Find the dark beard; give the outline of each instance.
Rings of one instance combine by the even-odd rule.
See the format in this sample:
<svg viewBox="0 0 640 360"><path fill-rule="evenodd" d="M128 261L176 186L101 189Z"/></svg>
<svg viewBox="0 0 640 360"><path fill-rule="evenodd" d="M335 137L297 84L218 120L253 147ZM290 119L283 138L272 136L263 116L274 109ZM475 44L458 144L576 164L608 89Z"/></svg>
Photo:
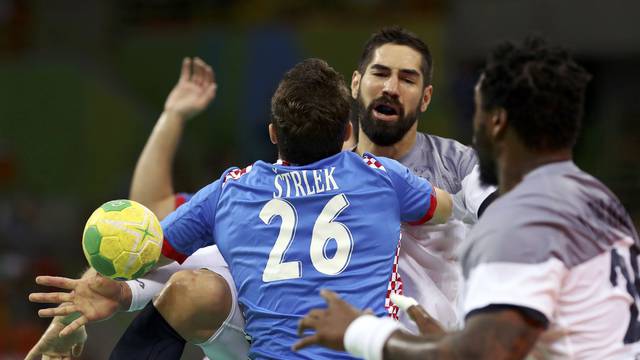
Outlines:
<svg viewBox="0 0 640 360"><path fill-rule="evenodd" d="M360 95L353 103L352 111L355 115L358 122L363 131L372 142L379 146L390 146L395 144L400 141L417 120L418 108L414 111L405 115L399 102L395 99L384 95L377 99L373 100L369 106L365 108ZM400 111L397 122L386 122L375 119L372 113L374 108L379 105L384 103L397 105L397 107Z"/></svg>
<svg viewBox="0 0 640 360"><path fill-rule="evenodd" d="M482 124L479 129L475 132L474 137L473 146L476 152L479 161L480 177L481 183L486 186L498 186L497 165L493 155L493 147L486 136L485 128Z"/></svg>

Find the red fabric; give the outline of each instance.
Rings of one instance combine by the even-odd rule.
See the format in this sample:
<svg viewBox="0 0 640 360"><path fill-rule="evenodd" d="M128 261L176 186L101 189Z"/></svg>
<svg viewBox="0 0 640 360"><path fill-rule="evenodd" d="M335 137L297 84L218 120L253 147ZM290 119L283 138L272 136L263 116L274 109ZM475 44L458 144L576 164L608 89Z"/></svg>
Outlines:
<svg viewBox="0 0 640 360"><path fill-rule="evenodd" d="M170 243L168 242L166 238L164 238L163 243L162 249L161 251L164 256L168 258L176 261L181 264L189 257L181 253L174 249Z"/></svg>
<svg viewBox="0 0 640 360"><path fill-rule="evenodd" d="M387 310L388 316L398 321L398 316L399 308L396 304L392 302L390 298L391 294L403 294L403 282L398 270L398 263L401 244L401 237L398 242L398 245L395 253L394 258L391 276L389 281L386 295L385 300L385 309Z"/></svg>
<svg viewBox="0 0 640 360"><path fill-rule="evenodd" d="M430 207L427 212L422 218L417 221L413 222L408 222L409 225L421 225L425 223L430 220L433 216L437 207L437 199L435 195L435 188L434 188L431 193L430 198Z"/></svg>
<svg viewBox="0 0 640 360"><path fill-rule="evenodd" d="M174 205L175 205L174 209L178 209L177 208L185 203L186 203L186 199L184 195L180 194L176 194L175 197L175 201Z"/></svg>

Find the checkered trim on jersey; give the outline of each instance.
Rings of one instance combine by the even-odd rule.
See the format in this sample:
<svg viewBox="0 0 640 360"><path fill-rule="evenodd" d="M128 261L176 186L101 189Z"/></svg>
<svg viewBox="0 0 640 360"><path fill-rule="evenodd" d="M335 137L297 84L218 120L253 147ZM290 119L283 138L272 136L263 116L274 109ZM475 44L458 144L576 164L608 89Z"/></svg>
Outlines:
<svg viewBox="0 0 640 360"><path fill-rule="evenodd" d="M362 158L363 160L369 167L386 171L386 170L382 164L376 159L365 154Z"/></svg>
<svg viewBox="0 0 640 360"><path fill-rule="evenodd" d="M223 184L223 185L227 183L227 181L232 180L237 180L252 170L252 165L250 165L245 168L241 169L235 169L228 172L224 179Z"/></svg>
<svg viewBox="0 0 640 360"><path fill-rule="evenodd" d="M398 321L398 316L399 308L396 304L392 302L390 298L391 294L396 294L403 295L403 283L398 270L398 262L401 244L401 240L402 236L400 236L394 258L393 263L392 271L387 290L385 301L385 309L387 310L388 316Z"/></svg>

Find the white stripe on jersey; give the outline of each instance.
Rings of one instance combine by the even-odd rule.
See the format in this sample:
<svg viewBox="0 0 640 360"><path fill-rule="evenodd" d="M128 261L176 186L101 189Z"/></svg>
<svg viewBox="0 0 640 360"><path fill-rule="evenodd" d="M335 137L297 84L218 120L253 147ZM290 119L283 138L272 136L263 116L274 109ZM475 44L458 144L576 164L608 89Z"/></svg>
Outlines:
<svg viewBox="0 0 640 360"><path fill-rule="evenodd" d="M559 259L551 258L545 262L534 264L497 262L479 264L470 273L465 294L464 308L466 313L483 308L492 304L504 304L521 306L536 310L545 315L549 321L549 327L541 336L532 353L533 358L554 359L610 359L629 358L630 349L622 343L630 320L629 306L634 301L626 290L627 284L622 274L617 274L618 281L616 287L611 284L612 255L609 250L583 263L568 270ZM632 238L622 240L613 247L628 263L629 255L629 246ZM627 263L627 270L632 268Z"/></svg>

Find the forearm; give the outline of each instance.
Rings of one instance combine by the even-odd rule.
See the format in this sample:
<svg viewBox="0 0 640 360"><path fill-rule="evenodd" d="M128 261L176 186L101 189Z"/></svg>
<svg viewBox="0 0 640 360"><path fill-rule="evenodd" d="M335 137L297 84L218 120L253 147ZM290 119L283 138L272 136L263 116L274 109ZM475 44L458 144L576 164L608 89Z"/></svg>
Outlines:
<svg viewBox="0 0 640 360"><path fill-rule="evenodd" d="M156 264L146 275L137 279L124 282L122 282L123 286L126 290L128 299L127 307L122 310L126 311L136 311L142 308L159 293L171 276L178 271L191 268L188 264L183 265L163 255L161 255Z"/></svg>
<svg viewBox="0 0 640 360"><path fill-rule="evenodd" d="M386 342L383 351L384 359L470 359L513 360L524 359L533 347L544 328L539 324L524 316L516 310L496 310L476 314L469 318L464 329L460 331L447 334L439 338L416 336L398 332L393 333Z"/></svg>
<svg viewBox="0 0 640 360"><path fill-rule="evenodd" d="M176 262L173 262L169 264L155 269L146 274L145 276L137 279L125 282L131 293L131 305L128 309L128 311L136 311L141 309L158 294L160 293L165 284L173 274L185 268Z"/></svg>
<svg viewBox="0 0 640 360"><path fill-rule="evenodd" d="M185 120L176 112L165 111L161 115L152 132L144 148L135 168L130 192L130 198L147 206L160 218L166 216L165 212L173 211L173 200L174 191L171 172L173 160L182 134ZM172 202L167 206L162 206L163 202Z"/></svg>
<svg viewBox="0 0 640 360"><path fill-rule="evenodd" d="M464 357L456 356L453 352L451 347L446 346L447 343L451 343L453 337L457 336L457 334L448 335L446 338L441 335L425 336L417 336L401 331L395 331L389 338L385 344L383 351L383 359L388 360L400 359L405 360L420 359L420 360L443 359L463 359Z"/></svg>
<svg viewBox="0 0 640 360"><path fill-rule="evenodd" d="M443 331L435 335L423 335L417 336L404 331L399 323L388 318L377 318L371 315L362 315L350 323L344 334L344 348L353 355L368 360L397 359L447 359L451 357L441 357L442 352L438 346L441 340L447 336Z"/></svg>

